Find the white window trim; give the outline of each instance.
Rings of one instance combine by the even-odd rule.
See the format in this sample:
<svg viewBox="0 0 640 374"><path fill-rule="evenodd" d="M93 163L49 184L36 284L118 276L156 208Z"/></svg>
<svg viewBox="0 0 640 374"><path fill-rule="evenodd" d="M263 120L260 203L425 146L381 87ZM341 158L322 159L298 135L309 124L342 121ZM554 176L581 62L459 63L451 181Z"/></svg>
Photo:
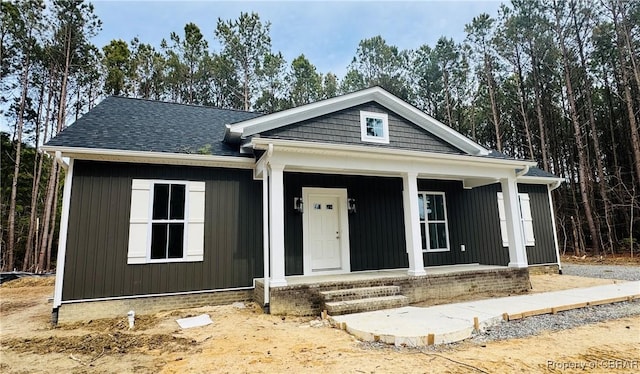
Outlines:
<svg viewBox="0 0 640 374"><path fill-rule="evenodd" d="M361 140L364 142L368 142L385 144L389 144L389 134L388 115L385 113L372 112L364 111L360 111ZM367 135L367 130L366 119L369 118L382 119L383 128L383 132L384 136L380 137L373 136Z"/></svg>
<svg viewBox="0 0 640 374"><path fill-rule="evenodd" d="M528 193L518 193L518 199L519 205L518 210L520 214L520 229L522 233L526 247L530 247L535 246L535 237L534 233L532 213L530 205L530 197ZM497 195L501 235L503 247L508 247L508 236L506 228L506 217L504 205L504 197L502 192L498 192ZM525 216L525 209L527 213Z"/></svg>
<svg viewBox="0 0 640 374"><path fill-rule="evenodd" d="M200 181L132 179L132 192L131 209L129 225L129 240L127 258L127 264L144 264L190 262L200 262L204 260L204 227L205 181ZM184 222L183 245L183 257L167 259L151 259L151 238L152 226L155 223ZM154 184L180 184L185 185L185 214L183 220L152 220ZM193 196L197 196L194 201Z"/></svg>
<svg viewBox="0 0 640 374"><path fill-rule="evenodd" d="M428 220L428 215L426 211L426 205L424 214L425 218L424 223L420 220L419 225L424 225L425 229L426 240L425 240L427 248L423 248L423 253L449 252L451 247L450 244L447 209L446 196L445 192L439 191L419 191L417 195L423 195L423 202L426 202L426 195L440 195L443 197L444 221L440 220L432 221ZM428 223L445 223L446 242L447 246L444 248L430 249L430 236L429 227Z"/></svg>

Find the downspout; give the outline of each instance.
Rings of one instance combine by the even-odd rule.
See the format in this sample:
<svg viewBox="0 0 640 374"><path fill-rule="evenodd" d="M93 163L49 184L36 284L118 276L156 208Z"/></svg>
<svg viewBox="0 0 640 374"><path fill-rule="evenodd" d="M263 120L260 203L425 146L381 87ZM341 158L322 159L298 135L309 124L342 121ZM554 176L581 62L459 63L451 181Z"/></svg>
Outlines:
<svg viewBox="0 0 640 374"><path fill-rule="evenodd" d="M553 235L554 243L559 274L562 274L562 267L560 259L558 238L557 235L557 229L556 224L554 206L551 191L556 188L563 182L557 181L552 184L548 185L548 197L549 205L551 216L551 221L553 229Z"/></svg>
<svg viewBox="0 0 640 374"><path fill-rule="evenodd" d="M62 155L60 151L55 151L55 160L65 171L68 170L69 165L63 161Z"/></svg>
<svg viewBox="0 0 640 374"><path fill-rule="evenodd" d="M73 172L74 160L70 159L64 182L63 192L62 209L60 223L58 249L53 303L52 318L52 322L55 326L58 321L59 309L62 303L62 296L66 258L67 239L69 220L71 190L73 179ZM60 156L60 152L56 152L56 161L63 162Z"/></svg>
<svg viewBox="0 0 640 374"><path fill-rule="evenodd" d="M269 281L270 277L269 231L269 181L268 162L273 152L273 144L269 144L265 160L265 168L263 171L263 265L264 283L263 281L264 289L264 301L263 305L265 313L270 314L270 285Z"/></svg>

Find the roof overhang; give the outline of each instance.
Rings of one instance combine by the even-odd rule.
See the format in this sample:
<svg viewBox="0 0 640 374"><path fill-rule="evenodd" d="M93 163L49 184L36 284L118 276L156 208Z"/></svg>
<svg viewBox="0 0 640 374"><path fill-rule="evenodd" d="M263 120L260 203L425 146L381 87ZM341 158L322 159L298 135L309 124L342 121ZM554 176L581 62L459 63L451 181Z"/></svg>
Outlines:
<svg viewBox="0 0 640 374"><path fill-rule="evenodd" d="M480 156L489 155L488 150L430 116L379 87L373 87L367 89L278 112L251 119L226 126L224 141L238 143L242 140L253 135L341 110L372 101L376 102L410 121L470 155Z"/></svg>
<svg viewBox="0 0 640 374"><path fill-rule="evenodd" d="M566 180L558 177L546 177L526 176L522 176L518 178L518 183L529 184L538 184L549 185L551 190L554 190L560 186Z"/></svg>
<svg viewBox="0 0 640 374"><path fill-rule="evenodd" d="M92 148L47 146L40 147L44 152L61 157L84 160L117 162L178 165L236 168L254 169L255 165L255 160L250 157L220 156L212 155L157 152Z"/></svg>
<svg viewBox="0 0 640 374"><path fill-rule="evenodd" d="M504 159L454 154L449 154L392 149L380 147L346 145L263 138L253 138L251 142L254 149L268 151L258 162L255 174L259 177L267 163L282 164L287 171L317 172L363 175L397 176L405 172L414 172L423 178L453 179L465 181L465 187L470 188L497 182L502 178L516 178L517 170L536 165L535 161Z"/></svg>

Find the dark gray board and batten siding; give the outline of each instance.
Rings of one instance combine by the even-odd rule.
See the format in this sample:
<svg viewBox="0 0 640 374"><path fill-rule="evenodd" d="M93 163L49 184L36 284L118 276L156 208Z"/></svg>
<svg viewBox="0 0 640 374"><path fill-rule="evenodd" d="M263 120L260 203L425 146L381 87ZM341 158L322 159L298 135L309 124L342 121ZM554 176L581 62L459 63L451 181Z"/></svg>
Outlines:
<svg viewBox="0 0 640 374"><path fill-rule="evenodd" d="M337 144L368 146L421 151L454 154L464 154L460 150L379 104L375 102L370 102L343 110L261 133L260 137L281 139L307 141ZM361 141L360 110L388 114L389 144L382 144Z"/></svg>
<svg viewBox="0 0 640 374"><path fill-rule="evenodd" d="M74 164L63 292L63 301L85 299L244 287L251 287L254 278L262 277L263 270L262 225L262 182L253 180L252 170L91 162L76 160ZM206 181L205 215L204 262L127 265L127 259L131 189L131 182L133 178Z"/></svg>
<svg viewBox="0 0 640 374"><path fill-rule="evenodd" d="M349 223L351 270L356 271L409 267L406 251L402 194L402 180L398 178L371 177L294 173L285 173L285 275L303 275L302 214L295 211L293 206L294 198L302 196L302 187L346 188L349 198L356 198L357 212L348 216ZM500 183L465 190L461 181L427 180L418 180L418 190L445 192L450 244L450 251L423 253L425 266L433 266L472 263L505 266L509 264L509 250L502 245L496 195L500 190ZM530 185L519 185L520 192L529 192L536 239L536 247L527 247L529 265L555 262L555 251L546 186ZM460 250L464 243L465 251Z"/></svg>

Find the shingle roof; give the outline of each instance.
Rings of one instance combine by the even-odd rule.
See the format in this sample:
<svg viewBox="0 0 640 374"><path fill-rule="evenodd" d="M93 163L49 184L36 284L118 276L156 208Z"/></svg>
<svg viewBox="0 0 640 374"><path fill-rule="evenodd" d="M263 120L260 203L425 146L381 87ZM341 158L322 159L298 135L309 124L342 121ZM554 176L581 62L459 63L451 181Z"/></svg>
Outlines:
<svg viewBox="0 0 640 374"><path fill-rule="evenodd" d="M225 132L225 125L253 118L263 114L242 111L128 98L118 97L108 97L99 104L48 142L46 146L75 147L177 153L200 153L225 156L241 156L237 145L231 145L221 142Z"/></svg>
<svg viewBox="0 0 640 374"><path fill-rule="evenodd" d="M523 176L535 177L554 178L558 178L557 176L542 169L537 167L530 167L526 174ZM489 149L489 153L486 157L506 159L513 159L505 154L493 149Z"/></svg>

